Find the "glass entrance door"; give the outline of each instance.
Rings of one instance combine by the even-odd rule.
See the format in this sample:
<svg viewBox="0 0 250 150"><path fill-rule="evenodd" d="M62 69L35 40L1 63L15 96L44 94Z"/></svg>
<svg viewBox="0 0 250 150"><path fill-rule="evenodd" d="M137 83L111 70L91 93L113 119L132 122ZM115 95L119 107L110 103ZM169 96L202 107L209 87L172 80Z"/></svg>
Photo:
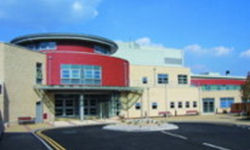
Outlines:
<svg viewBox="0 0 250 150"><path fill-rule="evenodd" d="M77 95L56 95L55 98L55 115L58 117L78 117L79 115L79 96Z"/></svg>
<svg viewBox="0 0 250 150"><path fill-rule="evenodd" d="M99 102L99 117L102 118L108 118L109 116L109 105L108 101L103 101Z"/></svg>
<svg viewBox="0 0 250 150"><path fill-rule="evenodd" d="M86 95L84 99L84 115L87 116L96 116L97 114L97 100L96 98L92 96L92 97L88 95Z"/></svg>
<svg viewBox="0 0 250 150"><path fill-rule="evenodd" d="M215 111L214 108L214 98L204 98L203 101L203 112L206 113L213 113Z"/></svg>
<svg viewBox="0 0 250 150"><path fill-rule="evenodd" d="M102 118L108 118L109 116L109 110L110 110L109 106L110 100L110 96L108 95L84 95L84 115L87 116L92 116Z"/></svg>

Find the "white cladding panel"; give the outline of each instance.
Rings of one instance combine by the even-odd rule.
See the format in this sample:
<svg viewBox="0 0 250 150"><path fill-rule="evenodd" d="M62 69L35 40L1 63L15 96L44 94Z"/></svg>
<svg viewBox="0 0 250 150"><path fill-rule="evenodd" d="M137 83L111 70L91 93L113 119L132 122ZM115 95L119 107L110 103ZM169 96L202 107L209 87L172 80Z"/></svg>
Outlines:
<svg viewBox="0 0 250 150"><path fill-rule="evenodd" d="M140 65L146 65L165 66L178 66L182 67L184 64L183 51L178 49L172 49L156 46L141 46L135 43L129 43L117 42L119 48L118 50L113 56L122 58L128 60L131 64Z"/></svg>

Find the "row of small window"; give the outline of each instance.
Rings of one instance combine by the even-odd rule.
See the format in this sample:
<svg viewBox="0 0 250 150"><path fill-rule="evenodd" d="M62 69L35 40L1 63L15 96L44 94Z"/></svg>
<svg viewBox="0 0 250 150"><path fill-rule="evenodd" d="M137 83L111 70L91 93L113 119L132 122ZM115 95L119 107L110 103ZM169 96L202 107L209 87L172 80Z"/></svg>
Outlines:
<svg viewBox="0 0 250 150"><path fill-rule="evenodd" d="M152 109L157 109L158 108L158 104L155 102L154 101L151 105ZM137 110L141 109L141 102L140 104L139 102L135 104L135 109Z"/></svg>
<svg viewBox="0 0 250 150"><path fill-rule="evenodd" d="M45 41L43 42L35 43L26 45L25 47L29 48L27 49L38 50L52 50L56 49L57 45L56 42L49 42Z"/></svg>
<svg viewBox="0 0 250 150"><path fill-rule="evenodd" d="M65 65L61 65L61 83L64 84L78 84L95 85L100 85L101 83L101 68L100 66L82 65L69 65L63 64Z"/></svg>
<svg viewBox="0 0 250 150"><path fill-rule="evenodd" d="M169 82L169 78L168 74L158 74L157 77L158 84L168 84ZM178 75L178 84L186 84L188 83L188 79L187 75ZM149 83L148 82L148 78L147 77L143 77L142 79L142 83L145 84Z"/></svg>
<svg viewBox="0 0 250 150"><path fill-rule="evenodd" d="M153 109L157 109L158 108L158 104L155 102L154 101L151 105L152 110ZM139 102L135 104L135 109L137 110L141 109L141 102L140 104ZM190 103L191 102L187 101L185 103L185 108L190 108ZM175 108L175 102L170 102L170 108ZM192 104L193 108L196 108L197 106L197 102L195 101L194 100ZM182 108L183 106L183 102L178 102L178 108Z"/></svg>
<svg viewBox="0 0 250 150"><path fill-rule="evenodd" d="M207 91L222 90L239 90L242 88L240 86L236 85L204 85L200 88L203 88L201 89Z"/></svg>
<svg viewBox="0 0 250 150"><path fill-rule="evenodd" d="M190 108L191 106L190 107L190 103L191 102L187 101L185 103L185 108ZM183 103L185 102L178 102L177 105L178 103L178 108L183 108ZM195 108L197 108L197 102L195 101L192 102L192 107ZM170 102L170 108L173 108L171 109L175 108L175 102Z"/></svg>

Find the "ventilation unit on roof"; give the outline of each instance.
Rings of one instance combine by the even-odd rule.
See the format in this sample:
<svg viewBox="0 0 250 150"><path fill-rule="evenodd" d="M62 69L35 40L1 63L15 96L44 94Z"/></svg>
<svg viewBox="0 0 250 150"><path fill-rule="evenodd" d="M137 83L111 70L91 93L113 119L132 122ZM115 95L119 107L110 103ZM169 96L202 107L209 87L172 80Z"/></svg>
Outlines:
<svg viewBox="0 0 250 150"><path fill-rule="evenodd" d="M182 65L182 59L178 58L173 58L165 57L164 60L165 64L172 65Z"/></svg>

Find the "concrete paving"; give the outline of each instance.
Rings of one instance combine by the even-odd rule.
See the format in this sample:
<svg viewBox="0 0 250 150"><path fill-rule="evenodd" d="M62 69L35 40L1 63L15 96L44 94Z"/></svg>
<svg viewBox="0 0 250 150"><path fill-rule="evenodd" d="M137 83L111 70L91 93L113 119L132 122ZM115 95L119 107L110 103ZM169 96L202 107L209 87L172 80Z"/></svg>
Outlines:
<svg viewBox="0 0 250 150"><path fill-rule="evenodd" d="M217 114L213 115L205 115L187 116L180 116L164 118L156 118L154 119L160 120L164 120L170 122L202 122L219 123L224 123L228 124L243 125L250 126L250 120L245 120L244 117L240 116L238 116L227 114Z"/></svg>

